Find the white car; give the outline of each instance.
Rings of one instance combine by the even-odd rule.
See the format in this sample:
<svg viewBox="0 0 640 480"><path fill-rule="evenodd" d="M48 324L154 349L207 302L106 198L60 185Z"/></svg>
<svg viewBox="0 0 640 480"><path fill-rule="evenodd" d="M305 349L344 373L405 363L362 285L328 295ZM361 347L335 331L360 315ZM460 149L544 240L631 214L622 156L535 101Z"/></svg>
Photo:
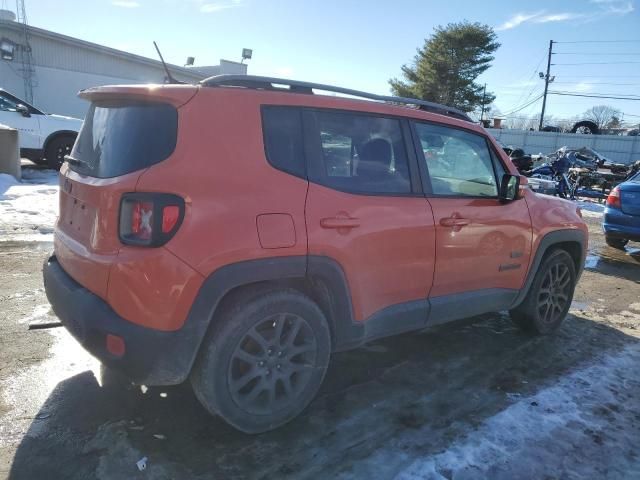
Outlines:
<svg viewBox="0 0 640 480"><path fill-rule="evenodd" d="M48 164L51 168L59 169L64 161L64 156L71 152L76 137L82 125L82 120L76 118L45 113L17 97L0 88L0 123L19 130L19 144L21 157L26 158L40 164Z"/></svg>

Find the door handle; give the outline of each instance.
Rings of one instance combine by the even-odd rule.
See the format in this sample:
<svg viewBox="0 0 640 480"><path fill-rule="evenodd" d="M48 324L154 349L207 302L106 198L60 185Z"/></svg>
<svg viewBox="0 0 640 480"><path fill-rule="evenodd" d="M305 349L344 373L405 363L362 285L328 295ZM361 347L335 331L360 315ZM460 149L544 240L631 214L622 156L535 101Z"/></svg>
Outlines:
<svg viewBox="0 0 640 480"><path fill-rule="evenodd" d="M447 227L460 227L465 226L470 224L470 220L464 218L454 217L449 217L447 218L442 218L440 221L440 225Z"/></svg>
<svg viewBox="0 0 640 480"><path fill-rule="evenodd" d="M348 229L355 228L360 226L360 222L358 218L340 217L328 217L320 219L320 227L327 229Z"/></svg>

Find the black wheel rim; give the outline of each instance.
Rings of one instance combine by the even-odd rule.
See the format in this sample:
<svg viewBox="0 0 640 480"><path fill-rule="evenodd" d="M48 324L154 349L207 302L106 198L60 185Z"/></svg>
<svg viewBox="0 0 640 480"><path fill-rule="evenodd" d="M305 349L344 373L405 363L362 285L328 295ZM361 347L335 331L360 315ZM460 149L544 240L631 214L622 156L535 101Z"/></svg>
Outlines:
<svg viewBox="0 0 640 480"><path fill-rule="evenodd" d="M563 315L569 301L571 285L571 274L566 264L559 263L551 266L544 276L539 292L538 299L538 310L541 320L547 324L552 324L558 321Z"/></svg>
<svg viewBox="0 0 640 480"><path fill-rule="evenodd" d="M267 317L248 331L237 345L232 355L228 371L229 390L236 405L247 413L259 415L270 414L291 406L300 393L307 385L316 365L318 346L312 329L304 319L296 315L283 313Z"/></svg>

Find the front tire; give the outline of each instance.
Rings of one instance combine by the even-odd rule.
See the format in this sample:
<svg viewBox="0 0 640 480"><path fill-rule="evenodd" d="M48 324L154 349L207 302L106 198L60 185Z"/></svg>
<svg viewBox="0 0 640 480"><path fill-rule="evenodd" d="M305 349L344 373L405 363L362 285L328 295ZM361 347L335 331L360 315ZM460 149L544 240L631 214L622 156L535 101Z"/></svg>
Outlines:
<svg viewBox="0 0 640 480"><path fill-rule="evenodd" d="M274 429L290 421L302 412L315 396L324 378L331 351L331 340L327 321L318 306L306 296L294 290L257 292L240 300L222 312L202 350L191 377L192 386L198 399L209 412L220 415L225 421L245 433L256 434Z"/></svg>
<svg viewBox="0 0 640 480"><path fill-rule="evenodd" d="M536 274L525 299L519 306L509 312L515 324L524 330L532 333L545 335L553 332L558 328L568 313L573 297L576 281L576 275L575 266L572 258L565 250L555 250L543 260Z"/></svg>
<svg viewBox="0 0 640 480"><path fill-rule="evenodd" d="M623 250L624 248L628 242L628 239L615 238L613 237L605 236L605 240L607 244L608 245L614 248Z"/></svg>
<svg viewBox="0 0 640 480"><path fill-rule="evenodd" d="M60 135L49 141L45 150L45 157L47 165L52 169L59 170L63 163L66 155L70 154L77 136L64 134L66 135Z"/></svg>

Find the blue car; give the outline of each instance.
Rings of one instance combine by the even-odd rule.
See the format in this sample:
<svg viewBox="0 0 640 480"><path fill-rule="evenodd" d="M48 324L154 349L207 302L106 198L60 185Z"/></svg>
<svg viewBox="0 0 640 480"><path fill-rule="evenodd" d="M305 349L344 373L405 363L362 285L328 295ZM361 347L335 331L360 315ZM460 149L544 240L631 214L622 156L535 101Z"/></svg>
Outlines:
<svg viewBox="0 0 640 480"><path fill-rule="evenodd" d="M640 242L640 172L623 183L612 189L607 199L604 214L603 228L607 244L613 247L622 249L630 240Z"/></svg>

